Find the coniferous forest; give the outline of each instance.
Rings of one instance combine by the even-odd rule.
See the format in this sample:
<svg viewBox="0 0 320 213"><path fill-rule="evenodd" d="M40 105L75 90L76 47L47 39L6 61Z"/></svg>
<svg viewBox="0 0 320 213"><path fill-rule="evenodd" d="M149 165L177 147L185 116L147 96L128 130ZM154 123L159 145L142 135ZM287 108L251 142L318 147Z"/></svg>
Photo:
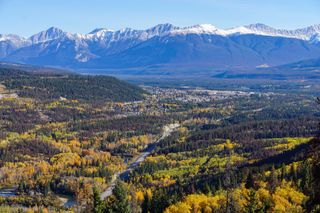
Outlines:
<svg viewBox="0 0 320 213"><path fill-rule="evenodd" d="M320 212L320 144L319 140L320 102L314 93L305 92L271 91L264 90L238 91L224 90L214 91L209 89L169 87L138 87L112 77L79 75L68 73L36 73L10 68L0 68L0 212L88 212L101 213L106 212L141 213L236 212Z"/></svg>

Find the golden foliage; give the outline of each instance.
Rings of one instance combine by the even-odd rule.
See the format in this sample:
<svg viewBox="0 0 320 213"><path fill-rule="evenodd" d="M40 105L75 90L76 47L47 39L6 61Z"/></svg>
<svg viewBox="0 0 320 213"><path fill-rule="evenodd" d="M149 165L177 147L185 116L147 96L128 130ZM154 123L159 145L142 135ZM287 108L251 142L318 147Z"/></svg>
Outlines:
<svg viewBox="0 0 320 213"><path fill-rule="evenodd" d="M255 191L252 189L247 189L243 186L230 191L229 197L232 197L233 204L228 204L235 206L239 212L246 212L249 200L249 196L250 190L255 193L254 196L257 202L257 209L263 209L264 204L270 204L270 208L267 212L303 212L303 204L307 201L308 197L294 188L291 184L287 182L283 182L281 186L277 187L273 194L265 188L260 188ZM226 197L226 192L220 190L217 195L210 196L202 194L193 194L188 196L182 201L168 207L165 211L165 213L195 212L199 213L204 212L216 212L227 206Z"/></svg>

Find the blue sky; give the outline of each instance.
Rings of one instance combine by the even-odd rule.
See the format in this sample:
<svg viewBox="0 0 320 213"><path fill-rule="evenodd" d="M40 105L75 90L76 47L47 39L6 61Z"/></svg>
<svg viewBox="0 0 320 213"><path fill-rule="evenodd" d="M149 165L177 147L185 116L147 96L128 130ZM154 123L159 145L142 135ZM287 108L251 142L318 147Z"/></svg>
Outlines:
<svg viewBox="0 0 320 213"><path fill-rule="evenodd" d="M96 28L103 27L113 29L117 29L128 27L139 29L144 29L160 23L171 23L178 26L186 26L203 23L209 23L221 28L226 28L253 23L264 23L273 27L293 29L314 24L320 24L320 0L0 0L0 33L13 33L25 36L29 36L40 31L48 28L54 26L70 32L86 33Z"/></svg>

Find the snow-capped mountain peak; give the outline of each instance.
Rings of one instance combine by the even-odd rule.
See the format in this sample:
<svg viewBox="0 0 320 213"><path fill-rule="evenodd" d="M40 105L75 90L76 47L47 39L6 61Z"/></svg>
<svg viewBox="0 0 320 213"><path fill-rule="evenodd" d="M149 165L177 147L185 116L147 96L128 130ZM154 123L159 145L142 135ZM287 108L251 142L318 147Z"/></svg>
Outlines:
<svg viewBox="0 0 320 213"><path fill-rule="evenodd" d="M315 25L311 26L311 30L312 29L317 32L320 33L320 24Z"/></svg>
<svg viewBox="0 0 320 213"><path fill-rule="evenodd" d="M33 43L38 43L45 42L50 40L54 40L55 39L60 38L66 35L67 33L60 29L58 28L52 27L44 31L42 31L30 37L29 40Z"/></svg>
<svg viewBox="0 0 320 213"><path fill-rule="evenodd" d="M253 24L245 26L251 33L250 34L264 35L271 36L275 36L293 38L305 40L311 40L311 38L320 33L320 25L314 25L309 27L297 29L296 30L276 29L266 25L265 24L257 23L258 24Z"/></svg>
<svg viewBox="0 0 320 213"><path fill-rule="evenodd" d="M211 24L198 24L200 25L195 25L194 28L200 29L206 32L216 32L214 31L218 30L218 28Z"/></svg>
<svg viewBox="0 0 320 213"><path fill-rule="evenodd" d="M247 34L251 34L269 36L273 36L293 38L311 41L315 43L320 41L320 24L295 30L276 29L264 24L259 23L227 29L220 29L210 24L201 24L188 27L177 27L171 24L168 23L164 24L160 24L145 30L137 30L130 28L125 28L116 31L105 28L98 28L87 34L83 34L75 33L77 34L68 33L58 28L52 27L44 31L38 33L32 36L28 39L14 35L0 35L0 41L8 40L19 43L23 42L33 44L40 43L61 38L89 41L97 41L105 43L114 42L121 40L128 40L126 39L143 41L151 38L155 36L163 36L181 34L185 35L188 34L207 34L225 36L231 36Z"/></svg>
<svg viewBox="0 0 320 213"><path fill-rule="evenodd" d="M82 38L89 39L102 40L109 35L112 35L115 31L110 29L104 28L98 28L85 35L81 35L84 37Z"/></svg>
<svg viewBox="0 0 320 213"><path fill-rule="evenodd" d="M276 30L276 29L264 24L260 23L255 23L257 24L252 24L244 26L244 27L254 31L272 32Z"/></svg>
<svg viewBox="0 0 320 213"><path fill-rule="evenodd" d="M97 28L95 29L89 33L87 34L95 34L105 32L113 32L115 31L110 29L104 28Z"/></svg>
<svg viewBox="0 0 320 213"><path fill-rule="evenodd" d="M200 25L196 25L189 27L179 28L175 29L170 33L174 34L221 34L221 30L217 28L213 25L209 24L198 24Z"/></svg>
<svg viewBox="0 0 320 213"><path fill-rule="evenodd" d="M54 56L57 55L64 55L63 59L69 64L68 60L86 63L96 59L101 59L122 53L133 48L139 49L147 45L151 45L159 44L159 49L164 48L165 42L171 42L176 41L176 37L185 36L194 34L204 39L196 40L194 42L206 41L205 44L212 45L216 35L223 38L218 38L217 41L224 41L228 43L231 37L237 37L237 40L245 40L257 36L263 36L262 40L274 40L267 37L281 37L285 39L296 39L303 40L306 45L313 45L318 47L320 43L320 25L314 25L309 27L293 30L276 29L264 24L254 24L227 29L220 29L210 24L203 24L186 27L177 27L171 24L165 24L160 24L145 30L138 30L130 28L126 28L116 31L103 28L98 28L87 34L73 33L66 32L58 28L52 27L36 34L27 39L16 35L6 34L8 35L0 35L0 58L14 60L20 57L22 61L29 57L30 52L32 57L46 55ZM240 49L244 48L245 51L247 47L243 47L244 44L238 44ZM69 60L65 59L65 56L70 56ZM180 41L181 42L188 42L188 39ZM260 64L263 64L263 59L261 59ZM235 45L233 42L228 45ZM253 36L243 36L248 34ZM190 41L194 38L190 36ZM141 50L142 54L146 50ZM139 44L143 44L140 48ZM37 48L33 47L37 44ZM160 36L160 39L155 38ZM207 38L211 36L214 38ZM256 55L256 53L251 54Z"/></svg>
<svg viewBox="0 0 320 213"><path fill-rule="evenodd" d="M153 27L146 30L146 32L150 34L154 34L155 36L155 34L160 35L166 33L168 33L174 30L179 29L179 27L177 27L171 24L167 23L165 24L159 24Z"/></svg>
<svg viewBox="0 0 320 213"><path fill-rule="evenodd" d="M9 41L7 40L11 41L9 40L14 41L25 41L26 39L17 35L13 34L0 34L0 41Z"/></svg>

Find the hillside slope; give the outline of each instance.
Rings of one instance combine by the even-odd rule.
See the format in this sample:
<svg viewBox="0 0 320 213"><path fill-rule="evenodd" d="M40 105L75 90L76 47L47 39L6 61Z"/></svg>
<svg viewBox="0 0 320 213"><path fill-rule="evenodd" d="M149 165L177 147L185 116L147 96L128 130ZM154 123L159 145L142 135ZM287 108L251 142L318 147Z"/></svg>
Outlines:
<svg viewBox="0 0 320 213"><path fill-rule="evenodd" d="M86 101L134 101L143 99L144 91L138 87L112 77L104 76L90 76L71 74L62 74L42 73L44 74L26 72L26 71L7 68L0 68L0 82L9 90L14 91L21 97L27 97L39 99L57 99L61 98L72 99L78 99Z"/></svg>

